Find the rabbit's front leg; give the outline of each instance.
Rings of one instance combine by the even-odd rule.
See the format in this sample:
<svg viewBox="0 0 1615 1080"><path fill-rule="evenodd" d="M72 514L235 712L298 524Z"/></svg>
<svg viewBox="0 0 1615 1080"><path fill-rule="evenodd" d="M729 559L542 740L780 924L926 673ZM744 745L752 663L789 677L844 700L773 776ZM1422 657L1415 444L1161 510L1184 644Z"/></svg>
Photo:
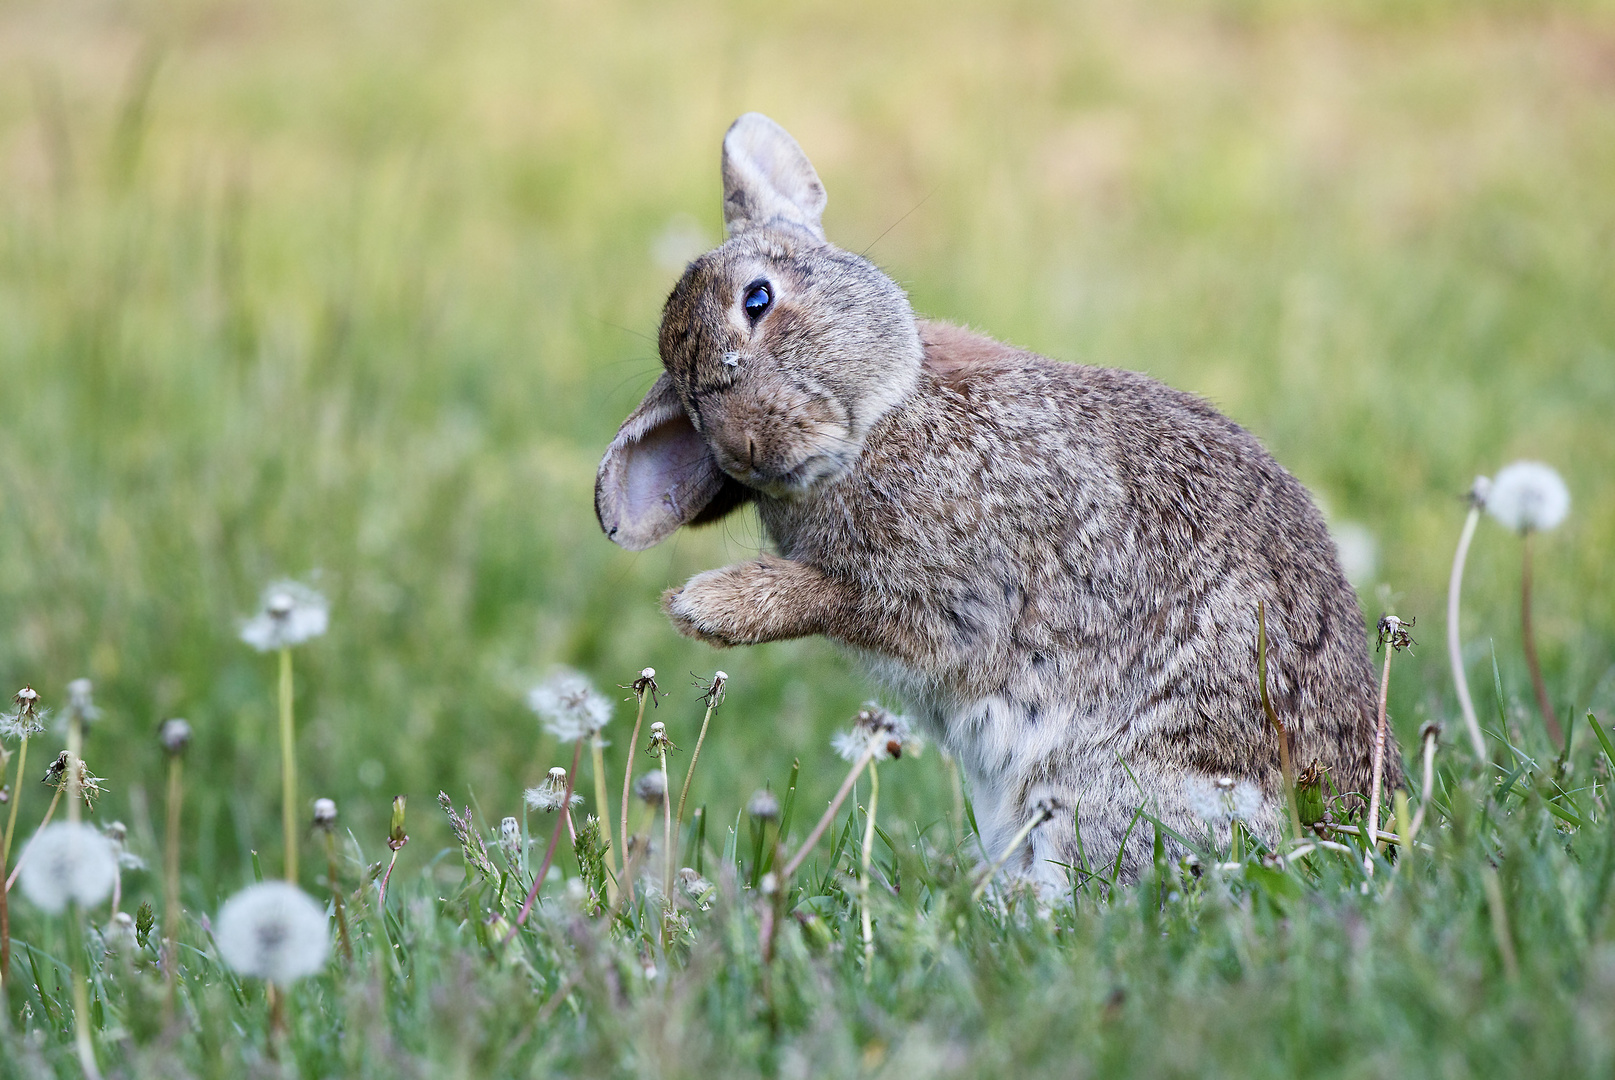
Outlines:
<svg viewBox="0 0 1615 1080"><path fill-rule="evenodd" d="M807 564L764 554L759 559L697 574L680 589L670 589L663 595L662 607L680 633L720 647L755 644L825 633L852 604L848 587Z"/></svg>

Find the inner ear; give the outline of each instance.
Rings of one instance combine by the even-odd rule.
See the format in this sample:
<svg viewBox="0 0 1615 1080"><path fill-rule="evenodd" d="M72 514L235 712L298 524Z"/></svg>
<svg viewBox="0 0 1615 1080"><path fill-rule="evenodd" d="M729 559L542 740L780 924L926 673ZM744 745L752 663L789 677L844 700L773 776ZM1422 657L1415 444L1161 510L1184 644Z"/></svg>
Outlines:
<svg viewBox="0 0 1615 1080"><path fill-rule="evenodd" d="M597 518L609 538L626 549L636 551L654 546L684 524L695 522L732 481L719 469L707 445L690 422L665 372L654 384L644 400L625 421L604 456L597 473L595 500Z"/></svg>
<svg viewBox="0 0 1615 1080"><path fill-rule="evenodd" d="M723 145L724 218L727 231L732 236L756 227L786 225L805 230L821 241L824 237L821 217L826 204L826 192L809 159L789 133L767 116L753 112L739 117L726 134Z"/></svg>

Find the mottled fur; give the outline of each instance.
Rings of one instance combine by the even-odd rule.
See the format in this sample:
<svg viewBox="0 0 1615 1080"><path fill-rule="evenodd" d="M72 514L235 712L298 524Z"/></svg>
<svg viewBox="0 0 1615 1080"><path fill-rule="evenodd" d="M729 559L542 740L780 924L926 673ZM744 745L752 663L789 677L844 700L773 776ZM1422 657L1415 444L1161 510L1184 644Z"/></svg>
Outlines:
<svg viewBox="0 0 1615 1080"><path fill-rule="evenodd" d="M1187 836L1205 834L1183 791L1188 776L1248 778L1266 794L1256 830L1276 838L1283 816L1277 737L1262 714L1257 691L1256 606L1266 602L1272 703L1291 730L1296 767L1321 760L1343 792L1368 790L1375 690L1362 615L1322 521L1303 488L1245 431L1199 399L1132 372L1054 362L946 324L917 321L900 289L868 262L825 243L819 221L824 194L795 141L766 119L749 113L725 139L725 181L731 240L692 264L667 302L659 344L666 371L607 452L597 487L597 510L605 530L626 547L647 547L675 529L753 501L778 554L698 575L663 599L679 631L722 646L821 634L853 647L964 766L988 851L998 851L1045 796L1079 808L1083 847L1092 862L1114 861L1141 806ZM1012 867L1044 885L1058 885L1079 856L1072 819L1063 815L1034 832ZM1121 861L1128 878L1148 861L1152 828L1133 828ZM774 302L755 320L742 301L759 280L769 285ZM1387 785L1401 782L1395 741L1387 748Z"/></svg>

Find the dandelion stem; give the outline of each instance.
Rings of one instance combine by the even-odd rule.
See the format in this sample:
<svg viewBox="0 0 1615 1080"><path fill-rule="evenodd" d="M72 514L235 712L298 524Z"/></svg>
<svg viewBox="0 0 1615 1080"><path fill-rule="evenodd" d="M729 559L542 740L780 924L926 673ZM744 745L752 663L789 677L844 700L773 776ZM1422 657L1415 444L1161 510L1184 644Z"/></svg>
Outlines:
<svg viewBox="0 0 1615 1080"><path fill-rule="evenodd" d="M615 853L612 846L613 832L609 815L609 804L603 758L603 742L598 732L591 736L591 758L595 791L595 798L600 825L600 834L604 841L603 853L606 870L607 902L615 901L618 886Z"/></svg>
<svg viewBox="0 0 1615 1080"><path fill-rule="evenodd" d="M796 853L782 869L779 876L780 888L786 888L794 874L825 832L852 788L859 774L872 761L877 749L877 743L872 740L855 762L825 812Z"/></svg>
<svg viewBox="0 0 1615 1080"><path fill-rule="evenodd" d="M88 1080L101 1080L102 1075L96 1061L91 1033L91 1021L86 978L83 968L85 960L82 939L82 921L76 902L68 910L70 953L73 987L75 1045L81 1067Z"/></svg>
<svg viewBox="0 0 1615 1080"><path fill-rule="evenodd" d="M663 783L664 825L664 896L671 904L673 895L673 883L675 856L671 842L673 812L667 766L667 750L665 746L659 750L660 765Z"/></svg>
<svg viewBox="0 0 1615 1080"><path fill-rule="evenodd" d="M177 943L179 917L179 846L180 816L183 791L182 782L183 756L178 753L172 753L169 762L166 816L164 951L163 962L166 986L164 1007L165 1023L172 1018L173 1001L176 987Z"/></svg>
<svg viewBox="0 0 1615 1080"><path fill-rule="evenodd" d="M400 848L393 848L387 868L379 885L378 900L378 907L383 913L383 918L385 911L385 903L387 888Z"/></svg>
<svg viewBox="0 0 1615 1080"><path fill-rule="evenodd" d="M621 819L620 824L625 873L620 886L631 901L634 893L632 880L626 873L628 853L628 819L629 801L633 776L634 753L643 720L646 689L635 682L635 692L638 702L635 725L628 745L627 762L625 766L621 805Z"/></svg>
<svg viewBox="0 0 1615 1080"><path fill-rule="evenodd" d="M721 700L721 695L709 695L704 717L681 790L678 805L676 822L681 829L687 795L691 785L693 774L710 721L717 703Z"/></svg>
<svg viewBox="0 0 1615 1080"><path fill-rule="evenodd" d="M1396 651L1394 646L1386 646L1378 704L1374 746L1372 761L1370 803L1366 825L1369 851L1365 859L1365 868L1369 874L1373 873L1373 852L1377 847L1379 835L1379 814L1386 735L1389 674L1392 657Z"/></svg>
<svg viewBox="0 0 1615 1080"><path fill-rule="evenodd" d="M1260 698L1263 709L1278 738L1281 770L1293 835L1296 840L1301 840L1302 831L1296 799L1293 765L1291 760L1288 733L1271 702L1268 691L1267 668L1267 642L1265 626L1265 601L1258 601L1258 669Z"/></svg>
<svg viewBox="0 0 1615 1080"><path fill-rule="evenodd" d="M14 787L6 830L4 835L3 850L0 854L0 863L8 861L12 845L25 772L29 738L25 733L20 741L18 753L17 781Z"/></svg>
<svg viewBox="0 0 1615 1080"><path fill-rule="evenodd" d="M1468 551L1483 508L1479 501L1472 503L1463 527L1451 570L1447 602L1447 639L1450 664L1460 707L1476 758L1483 763L1487 760L1487 750L1469 690L1462 657L1460 629L1460 595Z"/></svg>
<svg viewBox="0 0 1615 1080"><path fill-rule="evenodd" d="M41 831L50 823L62 795L63 788L58 787L52 797L51 801L48 805L46 813L37 827L36 832ZM12 889L19 874L28 852L25 848L14 865L12 865L10 873L5 882L5 887L8 892Z"/></svg>
<svg viewBox="0 0 1615 1080"><path fill-rule="evenodd" d="M1509 982L1516 982L1519 977L1519 966L1510 931L1503 892L1496 868L1490 864L1482 865L1482 882L1487 901L1493 932Z"/></svg>
<svg viewBox="0 0 1615 1080"><path fill-rule="evenodd" d="M339 937L345 959L350 965L353 960L353 952L344 907L342 891L338 881L338 869L335 848L334 828L325 828L325 843L327 858L327 871L328 885L333 899L334 909L338 925Z"/></svg>
<svg viewBox="0 0 1615 1080"><path fill-rule="evenodd" d="M1554 714L1539 662L1535 641L1532 611L1533 573L1532 548L1532 531L1527 530L1523 536L1522 599L1522 630L1523 646L1539 710L1548 733L1555 746L1559 746L1564 741L1562 728Z"/></svg>
<svg viewBox="0 0 1615 1080"><path fill-rule="evenodd" d="M878 769L872 758L868 768L871 781L871 788L861 855L860 897L861 919L865 965L864 980L866 984L871 983L874 948L870 902L870 876L878 798Z"/></svg>
<svg viewBox="0 0 1615 1080"><path fill-rule="evenodd" d="M551 865L557 849L563 825L562 817L558 816L543 862L534 876L531 886L517 917L503 940L509 942L528 917ZM574 755L571 768L567 775L567 782L562 801L562 808L568 807L573 793L573 787L582 749L582 739L574 743Z"/></svg>
<svg viewBox="0 0 1615 1080"><path fill-rule="evenodd" d="M1433 796L1434 780L1434 759L1437 740L1437 730L1435 725L1428 725L1423 734L1423 748L1422 785L1420 806L1405 830L1409 845L1413 843L1417 833L1422 825Z"/></svg>
<svg viewBox="0 0 1615 1080"><path fill-rule="evenodd" d="M989 885L1011 856L1037 826L1053 817L1053 810L1045 806L1038 809L1024 824L1005 846L998 857L988 869L972 893L972 902L979 901Z"/></svg>
<svg viewBox="0 0 1615 1080"><path fill-rule="evenodd" d="M298 880L297 828L296 823L297 787L293 709L293 679L291 653L289 646L279 649L279 720L283 775L283 826L285 850L284 872L287 881L296 884Z"/></svg>
<svg viewBox="0 0 1615 1080"><path fill-rule="evenodd" d="M80 802L82 791L82 752L83 728L75 710L69 714L68 733L68 754L66 780L66 785L68 792L68 821L73 824L80 824L82 813Z"/></svg>

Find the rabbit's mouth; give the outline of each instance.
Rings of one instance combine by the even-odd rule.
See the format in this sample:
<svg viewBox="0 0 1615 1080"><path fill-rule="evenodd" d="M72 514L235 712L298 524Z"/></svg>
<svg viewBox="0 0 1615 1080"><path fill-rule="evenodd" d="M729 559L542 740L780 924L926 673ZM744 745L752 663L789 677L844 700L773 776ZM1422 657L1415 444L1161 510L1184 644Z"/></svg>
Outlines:
<svg viewBox="0 0 1615 1080"><path fill-rule="evenodd" d="M790 468L783 470L768 469L752 466L727 471L743 484L774 498L788 500L800 498L822 483L839 475L846 470L841 454L833 452L818 452L811 454Z"/></svg>

